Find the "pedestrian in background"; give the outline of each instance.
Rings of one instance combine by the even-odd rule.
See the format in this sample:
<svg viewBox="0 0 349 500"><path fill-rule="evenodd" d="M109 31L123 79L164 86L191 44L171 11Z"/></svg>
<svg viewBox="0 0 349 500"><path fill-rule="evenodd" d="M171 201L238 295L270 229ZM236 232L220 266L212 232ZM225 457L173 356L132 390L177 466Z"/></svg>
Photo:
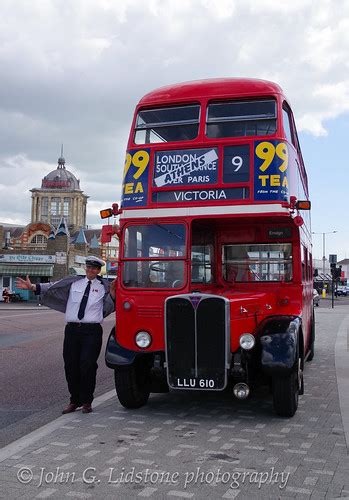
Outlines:
<svg viewBox="0 0 349 500"><path fill-rule="evenodd" d="M2 294L4 303L9 303L10 299L10 294L7 288L4 288Z"/></svg>
<svg viewBox="0 0 349 500"><path fill-rule="evenodd" d="M94 256L90 256L85 259L86 267L86 276L69 276L53 283L32 284L28 275L26 279L16 278L16 288L31 290L41 297L41 303L51 308L65 313L66 323L63 350L64 368L70 394L70 403L63 409L62 414L74 412L77 408L82 406L82 413L90 413L92 409L92 404L96 382L97 360L101 351L103 330L101 324L104 318L115 310L115 280L111 283L99 276L101 268L105 264L103 260Z"/></svg>

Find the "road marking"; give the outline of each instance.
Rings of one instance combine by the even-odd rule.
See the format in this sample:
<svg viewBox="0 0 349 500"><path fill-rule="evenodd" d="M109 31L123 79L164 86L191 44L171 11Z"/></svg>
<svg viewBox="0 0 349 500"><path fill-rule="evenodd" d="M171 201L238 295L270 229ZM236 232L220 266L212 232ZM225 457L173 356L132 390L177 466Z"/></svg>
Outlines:
<svg viewBox="0 0 349 500"><path fill-rule="evenodd" d="M191 498L195 495L193 493L189 493L182 491L178 491L172 490L167 493L168 496L172 496L180 498Z"/></svg>
<svg viewBox="0 0 349 500"><path fill-rule="evenodd" d="M37 495L35 498L47 498L57 491L56 489L48 488L47 488Z"/></svg>
<svg viewBox="0 0 349 500"><path fill-rule="evenodd" d="M72 414L63 415L49 423L6 446L0 450L0 463L15 454L17 454L40 439L50 434L65 424L73 421L76 417L76 413L70 413ZM93 403L94 408L115 397L115 390L112 390L96 398Z"/></svg>
<svg viewBox="0 0 349 500"><path fill-rule="evenodd" d="M148 497L152 495L156 490L157 492L157 488L149 487L147 487L139 493L138 496Z"/></svg>
<svg viewBox="0 0 349 500"><path fill-rule="evenodd" d="M27 316L38 315L42 315L42 312L45 311L45 313L51 313L58 312L48 309L44 309L46 310L42 310L39 312L28 313L20 314L13 314L4 316L0 314L0 320L6 318L22 317Z"/></svg>

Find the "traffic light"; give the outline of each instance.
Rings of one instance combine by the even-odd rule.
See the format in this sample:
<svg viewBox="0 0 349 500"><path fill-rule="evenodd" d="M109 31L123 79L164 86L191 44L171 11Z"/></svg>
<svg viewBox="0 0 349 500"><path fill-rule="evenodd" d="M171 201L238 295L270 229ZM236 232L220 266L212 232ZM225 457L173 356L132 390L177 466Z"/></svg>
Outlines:
<svg viewBox="0 0 349 500"><path fill-rule="evenodd" d="M336 268L336 279L340 279L341 277L342 266L340 266Z"/></svg>
<svg viewBox="0 0 349 500"><path fill-rule="evenodd" d="M336 272L336 263L331 263L330 265L332 277L335 278Z"/></svg>
<svg viewBox="0 0 349 500"><path fill-rule="evenodd" d="M335 263L331 263L331 270L332 278L335 280L337 280L341 278L341 276L342 266L337 267Z"/></svg>

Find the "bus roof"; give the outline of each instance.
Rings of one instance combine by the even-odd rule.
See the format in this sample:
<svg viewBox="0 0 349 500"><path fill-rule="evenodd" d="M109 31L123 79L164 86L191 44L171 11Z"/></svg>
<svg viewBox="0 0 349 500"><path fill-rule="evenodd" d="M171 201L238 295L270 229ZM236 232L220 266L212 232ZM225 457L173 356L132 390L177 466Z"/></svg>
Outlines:
<svg viewBox="0 0 349 500"><path fill-rule="evenodd" d="M170 102L198 99L203 97L211 99L222 98L236 96L245 96L280 94L284 94L281 88L278 84L265 80L246 78L222 78L220 79L210 79L190 81L162 87L154 90L145 95L139 102L139 106Z"/></svg>

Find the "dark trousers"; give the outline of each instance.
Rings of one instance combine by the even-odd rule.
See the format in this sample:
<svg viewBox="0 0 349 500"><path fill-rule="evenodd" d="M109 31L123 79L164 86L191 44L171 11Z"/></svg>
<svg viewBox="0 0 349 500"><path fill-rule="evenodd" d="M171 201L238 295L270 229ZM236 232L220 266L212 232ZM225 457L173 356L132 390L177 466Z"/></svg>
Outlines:
<svg viewBox="0 0 349 500"><path fill-rule="evenodd" d="M98 366L97 361L101 350L103 329L100 324L78 324L68 323L65 328L65 333L63 349L63 353L65 373L69 391L71 396L70 402L80 406L84 404L91 404L93 400L93 395L96 383L96 374Z"/></svg>

